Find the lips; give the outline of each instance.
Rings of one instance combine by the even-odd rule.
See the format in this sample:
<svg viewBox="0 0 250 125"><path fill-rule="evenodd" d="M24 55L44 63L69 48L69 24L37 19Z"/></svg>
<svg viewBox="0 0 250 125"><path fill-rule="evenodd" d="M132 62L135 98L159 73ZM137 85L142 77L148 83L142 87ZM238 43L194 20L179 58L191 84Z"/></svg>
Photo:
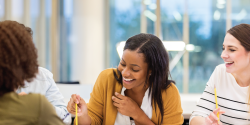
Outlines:
<svg viewBox="0 0 250 125"><path fill-rule="evenodd" d="M133 83L132 82L136 79L127 79L123 77L123 82L127 84Z"/></svg>
<svg viewBox="0 0 250 125"><path fill-rule="evenodd" d="M225 62L226 67L229 67L233 65L235 63L233 62Z"/></svg>

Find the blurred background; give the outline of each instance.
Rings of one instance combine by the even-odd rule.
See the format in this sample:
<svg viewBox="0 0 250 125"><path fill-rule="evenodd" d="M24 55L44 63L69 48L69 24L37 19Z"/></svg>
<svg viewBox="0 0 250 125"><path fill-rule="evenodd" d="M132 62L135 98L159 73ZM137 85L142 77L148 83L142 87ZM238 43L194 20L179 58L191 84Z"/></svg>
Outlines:
<svg viewBox="0 0 250 125"><path fill-rule="evenodd" d="M0 0L0 21L9 20L15 20L32 28L33 32L33 40L38 50L39 60L39 65L48 69L54 74L55 81L78 81L82 84L94 84L97 77L101 71L107 68L115 68L118 66L120 59L116 48L119 42L125 41L132 36L141 33L148 33L157 35L163 41L180 42L184 43L184 49L178 50L169 50L171 75L172 79L175 80L180 93L202 93L210 76L217 65L224 62L220 57L222 50L222 44L227 30L236 25L242 23L250 23L250 0Z"/></svg>

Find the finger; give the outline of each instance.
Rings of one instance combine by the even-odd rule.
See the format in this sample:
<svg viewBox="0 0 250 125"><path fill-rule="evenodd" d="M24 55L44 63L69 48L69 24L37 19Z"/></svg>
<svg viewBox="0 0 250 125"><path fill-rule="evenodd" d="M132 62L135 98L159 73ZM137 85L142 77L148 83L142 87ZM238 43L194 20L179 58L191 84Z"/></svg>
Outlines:
<svg viewBox="0 0 250 125"><path fill-rule="evenodd" d="M118 108L119 107L119 103L113 102L113 105Z"/></svg>
<svg viewBox="0 0 250 125"><path fill-rule="evenodd" d="M221 110L220 109L219 114L224 114L226 112Z"/></svg>
<svg viewBox="0 0 250 125"><path fill-rule="evenodd" d="M206 117L205 119L206 123L212 124L213 123L212 119L211 121L209 117Z"/></svg>
<svg viewBox="0 0 250 125"><path fill-rule="evenodd" d="M78 98L77 100L77 95L76 94L72 94L71 97L73 101L73 102L78 104L79 102Z"/></svg>
<svg viewBox="0 0 250 125"><path fill-rule="evenodd" d="M218 111L219 113L220 109L221 108L218 108L212 111L214 112L212 113L217 114Z"/></svg>
<svg viewBox="0 0 250 125"><path fill-rule="evenodd" d="M126 97L117 92L115 92L115 96L120 99L123 100L126 98Z"/></svg>
<svg viewBox="0 0 250 125"><path fill-rule="evenodd" d="M214 122L218 121L218 119L216 115L212 112L212 114L211 112L209 116L210 120L212 120Z"/></svg>
<svg viewBox="0 0 250 125"><path fill-rule="evenodd" d="M121 100L118 98L114 96L112 96L112 100L117 103L120 104L122 100Z"/></svg>

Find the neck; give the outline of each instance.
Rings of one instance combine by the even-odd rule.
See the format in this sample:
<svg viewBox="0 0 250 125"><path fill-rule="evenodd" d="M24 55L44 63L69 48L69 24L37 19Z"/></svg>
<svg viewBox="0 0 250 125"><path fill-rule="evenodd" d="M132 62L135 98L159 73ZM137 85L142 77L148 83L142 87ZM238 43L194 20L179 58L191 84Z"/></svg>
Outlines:
<svg viewBox="0 0 250 125"><path fill-rule="evenodd" d="M244 70L243 72L237 73L232 73L232 74L236 80L236 81L241 87L245 87L249 86L250 82L250 76L249 78L250 71L249 73L250 70L246 69L248 70Z"/></svg>
<svg viewBox="0 0 250 125"><path fill-rule="evenodd" d="M135 95L142 94L143 94L143 96L146 91L148 87L148 85L144 86L144 84L141 84L141 85L131 89L127 90L127 92L128 92Z"/></svg>

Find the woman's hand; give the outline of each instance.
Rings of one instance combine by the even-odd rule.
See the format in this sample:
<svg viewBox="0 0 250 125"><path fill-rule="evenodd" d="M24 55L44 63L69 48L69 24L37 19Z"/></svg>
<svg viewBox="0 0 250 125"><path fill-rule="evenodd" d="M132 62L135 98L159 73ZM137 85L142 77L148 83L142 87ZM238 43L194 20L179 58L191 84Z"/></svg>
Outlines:
<svg viewBox="0 0 250 125"><path fill-rule="evenodd" d="M137 103L130 98L122 95L116 92L115 93L116 96L112 96L113 104L116 108L117 106L117 110L123 115L129 116L133 118L136 116L138 115L136 114L140 111L137 111L141 109L140 108Z"/></svg>
<svg viewBox="0 0 250 125"><path fill-rule="evenodd" d="M20 96L24 95L28 95L24 92L22 92L17 95L22 95Z"/></svg>
<svg viewBox="0 0 250 125"><path fill-rule="evenodd" d="M76 103L78 107L77 110L77 115L80 116L87 115L87 105L86 103L79 95L73 94L71 97L69 102L68 103L67 108L68 112L74 115L75 115L75 109L76 109L75 105Z"/></svg>
<svg viewBox="0 0 250 125"><path fill-rule="evenodd" d="M205 118L205 121L206 125L222 125L222 124L219 120L218 122L217 114L219 111L219 115L225 113L224 111L220 110L220 108L217 108L219 109L215 109L212 113L211 112L209 116Z"/></svg>

